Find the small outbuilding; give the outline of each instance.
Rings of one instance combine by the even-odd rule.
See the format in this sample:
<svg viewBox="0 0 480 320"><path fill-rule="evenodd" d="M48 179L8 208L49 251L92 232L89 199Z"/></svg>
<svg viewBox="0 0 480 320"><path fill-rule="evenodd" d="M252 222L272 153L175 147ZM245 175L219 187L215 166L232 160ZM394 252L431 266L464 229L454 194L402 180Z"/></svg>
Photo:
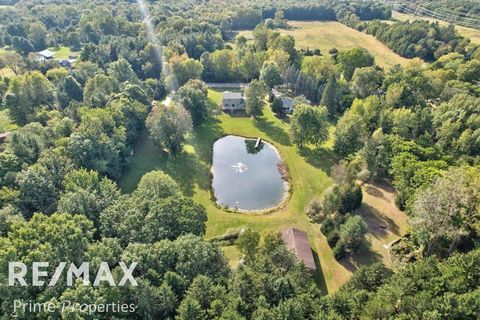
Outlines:
<svg viewBox="0 0 480 320"><path fill-rule="evenodd" d="M223 92L222 99L222 108L224 111L228 111L245 110L246 106L245 99L241 92L233 92L225 91L227 92Z"/></svg>
<svg viewBox="0 0 480 320"><path fill-rule="evenodd" d="M72 68L73 64L78 60L75 58L70 58L70 57L67 59L63 59L59 60L60 65L63 67L68 68Z"/></svg>
<svg viewBox="0 0 480 320"><path fill-rule="evenodd" d="M272 94L277 98L281 99L284 113L289 114L293 114L294 104L293 98L289 97L276 89L272 89Z"/></svg>
<svg viewBox="0 0 480 320"><path fill-rule="evenodd" d="M281 98L283 105L284 112L287 114L289 114L293 113L293 99L288 97L281 97Z"/></svg>
<svg viewBox="0 0 480 320"><path fill-rule="evenodd" d="M55 54L51 51L47 49L37 52L37 61L41 61L42 62L44 61L53 59L55 56Z"/></svg>
<svg viewBox="0 0 480 320"><path fill-rule="evenodd" d="M297 259L301 260L305 265L310 272L315 273L316 267L313 255L312 250L308 242L308 237L306 232L292 227L282 230L281 236L287 247L291 251L296 255Z"/></svg>

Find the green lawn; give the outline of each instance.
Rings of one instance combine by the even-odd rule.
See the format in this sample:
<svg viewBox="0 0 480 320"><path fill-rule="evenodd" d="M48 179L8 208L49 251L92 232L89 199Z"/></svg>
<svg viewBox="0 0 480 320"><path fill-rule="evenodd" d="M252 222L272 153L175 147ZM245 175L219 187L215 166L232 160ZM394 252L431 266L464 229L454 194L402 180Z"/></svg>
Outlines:
<svg viewBox="0 0 480 320"><path fill-rule="evenodd" d="M0 49L0 55L10 52L14 52L13 51L10 46L6 46L1 48Z"/></svg>
<svg viewBox="0 0 480 320"><path fill-rule="evenodd" d="M79 53L74 51L72 51L69 47L63 46L59 46L61 47L51 47L47 49L55 53L55 58L58 59L68 59L69 56L74 55Z"/></svg>
<svg viewBox="0 0 480 320"><path fill-rule="evenodd" d="M149 171L159 169L172 176L180 185L185 195L192 197L206 208L208 215L206 239L243 227L249 227L263 234L274 231L279 231L287 227L292 226L305 230L308 234L310 243L317 258L319 269L316 275L319 284L325 293L335 291L347 280L356 267L347 262L336 262L325 238L320 232L318 224L311 223L304 212L305 207L313 197L320 195L332 182L329 176L330 167L337 162L331 149L332 143L331 139L322 148L300 150L290 142L287 123L275 117L269 108L264 108L264 114L256 119L241 116L219 115L207 125L195 130L189 140L184 152L176 158L170 158L151 142L148 136L144 134L137 145L132 161L119 183L124 193L133 191L142 175ZM284 207L275 212L267 214L246 214L226 212L216 206L212 200L210 185L212 180L210 170L212 154L212 146L215 140L226 134L232 134L251 137L260 137L275 145L283 158L288 168L292 193L291 197ZM224 252L234 266L240 254L232 247L225 247ZM219 91L210 90L209 95L213 103L218 104L221 95ZM373 261L369 259L366 263Z"/></svg>

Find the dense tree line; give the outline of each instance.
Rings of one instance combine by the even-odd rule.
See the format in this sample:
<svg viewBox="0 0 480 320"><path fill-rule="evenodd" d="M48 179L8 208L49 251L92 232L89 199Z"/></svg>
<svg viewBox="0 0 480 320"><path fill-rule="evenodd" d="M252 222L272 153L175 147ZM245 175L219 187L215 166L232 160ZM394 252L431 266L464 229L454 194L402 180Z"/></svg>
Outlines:
<svg viewBox="0 0 480 320"><path fill-rule="evenodd" d="M400 55L409 58L418 57L428 61L432 61L446 54L453 52L465 53L465 48L469 41L459 36L456 32L453 25L447 26L441 26L437 23L430 23L426 21L418 21L410 22L398 22L391 25L380 22L371 22L366 26L365 31L374 36Z"/></svg>
<svg viewBox="0 0 480 320"><path fill-rule="evenodd" d="M450 22L460 25L464 25L470 27L480 28L478 17L480 14L480 6L478 2L473 0L431 0L427 2L423 2L418 0L410 0L408 4L405 3L397 8L398 11L404 13L410 13L415 10L417 5L420 7L417 11L418 14L423 14L427 16L432 16L443 17Z"/></svg>
<svg viewBox="0 0 480 320"><path fill-rule="evenodd" d="M431 22L420 20L389 23L384 21L377 20L371 21L366 21L353 14L345 14L339 21L348 26L360 31L365 32L374 36L398 54L407 58L413 58L418 57L428 61L433 61L446 54L454 52L465 54L468 44L470 40L459 35L456 31L454 25L442 26L437 22Z"/></svg>
<svg viewBox="0 0 480 320"><path fill-rule="evenodd" d="M401 262L432 255L446 257L456 250L467 251L471 249L479 235L477 228L478 196L476 192L460 190L473 190L480 176L477 149L479 145L477 120L478 114L479 92L472 87L471 83L463 81L462 65L475 65L479 49L475 49L477 53L461 55L451 53L440 58L432 67L414 63L405 68L393 68L386 74L372 80L377 85L380 80L381 92L362 99L358 97L338 121L335 137L335 151L346 158L349 164L347 172L353 172L360 181L370 177L390 177L398 193L396 200L398 207L407 211L415 228L393 251ZM436 78L448 73L453 77L443 81ZM453 193L460 195L471 192L470 196L452 197ZM352 89L358 90L357 85L368 87L368 83L356 84ZM441 216L445 217L444 224L440 226L439 220ZM456 61L458 65L452 66L450 61ZM461 218L456 214L465 214ZM457 182L449 181L450 177Z"/></svg>

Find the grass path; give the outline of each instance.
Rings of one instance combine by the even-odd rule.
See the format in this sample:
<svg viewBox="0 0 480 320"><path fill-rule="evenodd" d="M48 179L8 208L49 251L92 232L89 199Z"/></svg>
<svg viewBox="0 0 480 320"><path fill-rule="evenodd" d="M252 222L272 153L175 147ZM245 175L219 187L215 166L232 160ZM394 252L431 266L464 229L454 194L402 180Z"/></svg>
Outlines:
<svg viewBox="0 0 480 320"><path fill-rule="evenodd" d="M264 114L256 119L248 117L238 117L222 114L206 126L196 129L183 153L174 160L168 158L145 134L138 145L131 163L119 183L124 193L132 191L144 173L157 169L162 170L173 177L180 185L185 195L190 196L206 208L208 215L206 239L240 227L248 227L257 231L264 235L269 232L278 231L290 226L305 230L309 236L309 241L315 254L318 258L317 264L320 268L315 276L324 293L332 292L339 288L350 276L356 267L347 261L339 263L334 258L325 238L320 232L318 224L311 223L304 212L304 208L312 198L319 195L332 183L329 174L330 167L337 161L332 153L330 140L323 148L300 150L289 142L288 123L276 118L268 108L264 108ZM261 215L243 214L226 212L214 205L211 199L210 182L210 171L213 141L226 134L231 134L252 137L261 137L274 145L279 151L287 166L291 180L292 195L285 207L273 213ZM233 267L238 259L238 252L232 246L223 248ZM210 90L210 98L218 102L219 94Z"/></svg>

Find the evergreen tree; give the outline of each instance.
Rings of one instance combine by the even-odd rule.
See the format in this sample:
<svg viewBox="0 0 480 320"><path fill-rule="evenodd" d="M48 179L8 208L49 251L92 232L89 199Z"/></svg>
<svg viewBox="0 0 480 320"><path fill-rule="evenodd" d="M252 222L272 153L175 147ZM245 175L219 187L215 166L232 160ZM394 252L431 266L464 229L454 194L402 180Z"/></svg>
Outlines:
<svg viewBox="0 0 480 320"><path fill-rule="evenodd" d="M323 91L321 100L320 101L320 105L327 107L328 112L330 117L334 117L336 115L337 111L338 97L337 99L338 88L338 84L335 75L332 75L328 81Z"/></svg>

